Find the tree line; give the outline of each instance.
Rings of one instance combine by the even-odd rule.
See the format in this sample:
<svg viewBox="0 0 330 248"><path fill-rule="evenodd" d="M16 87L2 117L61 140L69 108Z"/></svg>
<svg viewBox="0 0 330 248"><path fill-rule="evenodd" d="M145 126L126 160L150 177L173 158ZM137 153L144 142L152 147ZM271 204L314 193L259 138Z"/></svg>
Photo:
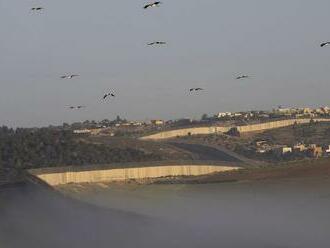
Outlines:
<svg viewBox="0 0 330 248"><path fill-rule="evenodd" d="M156 154L147 154L141 150L130 148L114 148L104 144L94 144L85 142L72 133L72 131L59 128L20 128L14 129L4 126L0 128L0 168L9 168L22 169L48 167L52 167L70 165L79 165L102 164L122 162L145 161L150 161L161 160L160 156Z"/></svg>

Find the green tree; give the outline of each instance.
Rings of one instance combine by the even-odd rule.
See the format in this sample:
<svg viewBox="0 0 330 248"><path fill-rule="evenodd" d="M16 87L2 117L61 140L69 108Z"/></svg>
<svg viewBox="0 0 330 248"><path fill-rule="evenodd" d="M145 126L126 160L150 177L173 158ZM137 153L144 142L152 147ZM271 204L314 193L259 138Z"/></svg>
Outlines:
<svg viewBox="0 0 330 248"><path fill-rule="evenodd" d="M201 118L201 120L208 120L208 115L205 113L204 113Z"/></svg>

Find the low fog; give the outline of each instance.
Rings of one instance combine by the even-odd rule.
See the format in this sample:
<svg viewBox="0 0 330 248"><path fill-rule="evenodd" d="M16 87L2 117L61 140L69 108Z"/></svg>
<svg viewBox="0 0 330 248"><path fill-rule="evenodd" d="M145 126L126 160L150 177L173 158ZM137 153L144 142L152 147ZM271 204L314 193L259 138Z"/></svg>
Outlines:
<svg viewBox="0 0 330 248"><path fill-rule="evenodd" d="M0 194L0 248L26 248L45 247L49 248L68 247L72 248L103 247L176 247L179 245L191 246L187 238L189 233L177 227L171 226L165 222L129 212L112 209L107 209L83 203L61 196L54 192L50 192L37 186L27 185L26 186L3 190Z"/></svg>
<svg viewBox="0 0 330 248"><path fill-rule="evenodd" d="M255 182L203 185L147 185L125 186L114 185L107 189L88 190L77 193L71 190L66 190L69 196L65 197L58 193L49 191L36 186L27 185L0 191L0 248L57 247L161 247L237 247L251 248L266 247L274 248L287 247L327 247L330 227L329 216L330 199L329 178L320 180L308 179L300 179L263 182Z"/></svg>

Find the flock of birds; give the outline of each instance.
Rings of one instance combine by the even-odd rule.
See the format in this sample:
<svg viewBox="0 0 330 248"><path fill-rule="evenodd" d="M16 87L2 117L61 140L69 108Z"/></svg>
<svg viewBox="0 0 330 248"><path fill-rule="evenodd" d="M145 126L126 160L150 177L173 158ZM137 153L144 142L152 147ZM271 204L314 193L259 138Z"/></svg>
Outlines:
<svg viewBox="0 0 330 248"><path fill-rule="evenodd" d="M163 3L159 1L155 1L146 4L142 7L145 9L156 7L158 7ZM149 46L160 46L168 44L164 41L154 41L146 44ZM104 101L108 98L115 97L115 93L111 91L106 93L105 93L102 98ZM77 77L81 76L77 74L67 74L69 75L64 75L59 78L64 79L72 79L76 77ZM242 80L252 78L248 75L240 75L236 77L236 80ZM77 110L82 109L87 107L85 106L80 105L78 106L70 106L69 108L73 110ZM40 12L44 10L44 8L42 7L32 7L31 10L33 12ZM205 89L198 87L194 88L190 88L188 92L193 92L202 91ZM326 41L321 43L320 46L322 48L330 45L330 41Z"/></svg>

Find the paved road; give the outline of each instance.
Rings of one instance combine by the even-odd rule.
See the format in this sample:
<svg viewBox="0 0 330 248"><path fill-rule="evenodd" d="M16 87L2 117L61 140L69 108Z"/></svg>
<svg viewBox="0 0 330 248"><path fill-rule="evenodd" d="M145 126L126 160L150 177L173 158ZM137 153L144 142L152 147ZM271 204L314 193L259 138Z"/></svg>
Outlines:
<svg viewBox="0 0 330 248"><path fill-rule="evenodd" d="M197 144L179 143L173 142L168 143L178 148L185 150L198 156L198 160L218 161L231 162L242 162L239 159L225 152L220 150L213 147Z"/></svg>

